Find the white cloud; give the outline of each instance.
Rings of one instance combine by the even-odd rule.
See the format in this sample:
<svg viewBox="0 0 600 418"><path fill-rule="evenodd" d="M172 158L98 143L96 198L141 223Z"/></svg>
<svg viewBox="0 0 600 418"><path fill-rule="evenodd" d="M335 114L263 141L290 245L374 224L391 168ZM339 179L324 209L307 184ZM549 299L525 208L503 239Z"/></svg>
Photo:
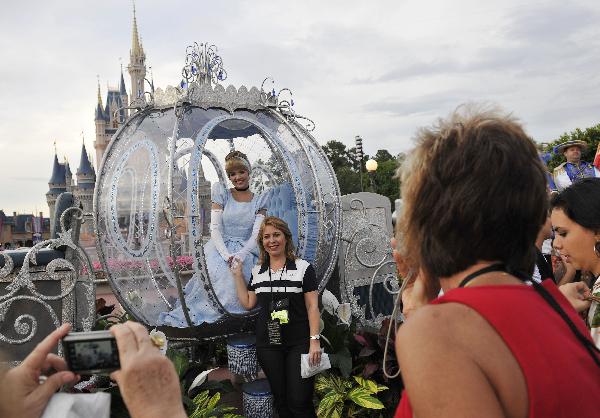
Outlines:
<svg viewBox="0 0 600 418"><path fill-rule="evenodd" d="M462 102L477 100L493 101L520 116L535 139L548 140L577 127L586 127L598 123L600 83L600 29L597 24L600 6L596 1L562 2L558 0L523 2L517 0L486 2L472 0L388 1L253 1L207 2L141 0L137 2L138 25L157 87L178 83L186 46L194 41L217 43L232 84L259 85L265 76L272 75L279 86L292 88L298 112L312 118L317 123L316 137L322 142L336 138L351 146L355 134L363 136L365 151L372 154L382 147L394 154L410 147L410 139L417 127L447 113ZM79 163L82 129L91 152L95 129L93 119L96 100L96 74L100 75L104 100L107 80L113 86L119 81L119 56L127 65L131 36L131 3L119 0L92 3L67 0L59 2L5 2L0 8L0 179L0 207L8 212L47 209L44 195L51 172L54 138L61 157L66 154L75 168Z"/></svg>

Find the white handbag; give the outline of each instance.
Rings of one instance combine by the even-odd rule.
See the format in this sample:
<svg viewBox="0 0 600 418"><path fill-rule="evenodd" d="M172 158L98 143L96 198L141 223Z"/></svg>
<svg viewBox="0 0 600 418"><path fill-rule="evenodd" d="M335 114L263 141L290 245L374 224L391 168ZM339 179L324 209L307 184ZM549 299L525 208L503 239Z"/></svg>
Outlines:
<svg viewBox="0 0 600 418"><path fill-rule="evenodd" d="M321 349L321 360L319 365L311 367L309 363L309 354L301 354L301 374L302 378L308 378L328 369L332 367L329 359L328 354L323 352L323 349Z"/></svg>

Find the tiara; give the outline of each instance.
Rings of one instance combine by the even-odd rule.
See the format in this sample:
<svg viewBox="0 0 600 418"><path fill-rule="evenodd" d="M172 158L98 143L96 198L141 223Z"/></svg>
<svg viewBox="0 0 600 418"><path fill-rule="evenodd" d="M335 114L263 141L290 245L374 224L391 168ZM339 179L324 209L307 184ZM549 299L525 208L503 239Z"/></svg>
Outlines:
<svg viewBox="0 0 600 418"><path fill-rule="evenodd" d="M226 155L225 160L226 162L234 159L239 160L249 169L247 170L251 170L251 165L246 155L240 151L235 150L237 151L233 151Z"/></svg>

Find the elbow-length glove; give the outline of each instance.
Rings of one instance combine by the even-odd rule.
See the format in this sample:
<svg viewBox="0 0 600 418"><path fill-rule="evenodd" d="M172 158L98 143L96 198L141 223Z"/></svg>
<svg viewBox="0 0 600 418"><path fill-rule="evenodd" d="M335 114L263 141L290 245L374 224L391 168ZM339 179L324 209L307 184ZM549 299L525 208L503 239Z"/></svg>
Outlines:
<svg viewBox="0 0 600 418"><path fill-rule="evenodd" d="M210 222L211 239L215 247L221 256L226 262L232 256L225 245L222 234L222 219L223 209L212 209L211 212L211 224Z"/></svg>
<svg viewBox="0 0 600 418"><path fill-rule="evenodd" d="M260 227L265 217L263 214L258 213L256 215L251 235L244 245L241 250L234 254L234 257L238 258L242 263L244 260L257 245L257 239Z"/></svg>

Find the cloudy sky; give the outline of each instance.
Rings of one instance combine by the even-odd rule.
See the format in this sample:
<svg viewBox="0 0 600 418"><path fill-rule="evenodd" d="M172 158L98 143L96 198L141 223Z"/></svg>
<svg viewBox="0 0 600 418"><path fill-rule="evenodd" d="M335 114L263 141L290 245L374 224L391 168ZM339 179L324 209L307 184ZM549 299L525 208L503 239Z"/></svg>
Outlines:
<svg viewBox="0 0 600 418"><path fill-rule="evenodd" d="M361 134L367 154L384 147L394 154L409 149L416 128L446 114L462 102L491 101L511 110L524 121L530 134L541 143L577 127L585 128L600 123L600 1L522 0L482 1L464 0L318 1L225 1L137 0L138 27L157 87L178 83L186 46L194 41L216 43L229 75L226 84L259 86L265 76L274 76L278 87L288 87L293 91L297 112L311 117L317 124L315 135L322 144L333 138L352 146L354 135ZM127 65L131 43L132 5L127 0L81 1L73 0L4 2L0 9L0 207L6 212L48 211L45 198L52 167L55 139L61 160L65 155L75 168L78 164L83 130L88 150L93 151L97 78L99 74L104 100L107 83L115 87L119 79L120 59Z"/></svg>

